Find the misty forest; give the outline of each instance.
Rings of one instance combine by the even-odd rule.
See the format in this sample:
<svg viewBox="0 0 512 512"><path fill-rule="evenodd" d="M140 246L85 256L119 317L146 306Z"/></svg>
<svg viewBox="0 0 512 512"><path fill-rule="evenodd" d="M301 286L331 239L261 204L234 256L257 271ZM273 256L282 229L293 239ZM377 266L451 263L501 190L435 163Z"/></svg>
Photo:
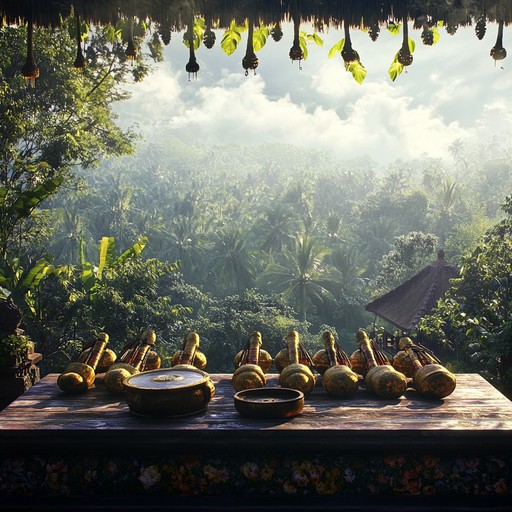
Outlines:
<svg viewBox="0 0 512 512"><path fill-rule="evenodd" d="M2 118L0 142L0 292L22 310L24 337L33 341L43 357L42 372L59 372L99 330L108 333L115 351L150 328L157 334L156 348L166 366L189 331L197 331L211 372L232 372L234 355L243 348L251 331L261 331L264 348L273 355L284 347L283 338L291 328L299 331L306 347L313 352L320 347L322 332L329 328L346 352L354 351L357 329L395 333L396 328L366 311L364 305L412 277L444 250L446 259L462 273L447 295L411 335L438 353L447 367L457 372L477 372L508 393L512 382L512 189L511 134L481 144L451 143L449 161L422 155L413 160L398 159L386 166L369 156L344 161L326 152L276 142L244 146L229 143L229 127L224 145L191 144L172 137L157 142L140 138L135 130L118 127L112 105L128 96L124 84L144 80L161 56L162 42L150 36L146 54L127 58L123 37L108 26L88 30L87 65L79 74L74 67L77 19L69 18L60 27L34 29L38 66L47 76L29 88L19 72L26 59L27 26L0 28L0 106Z"/></svg>

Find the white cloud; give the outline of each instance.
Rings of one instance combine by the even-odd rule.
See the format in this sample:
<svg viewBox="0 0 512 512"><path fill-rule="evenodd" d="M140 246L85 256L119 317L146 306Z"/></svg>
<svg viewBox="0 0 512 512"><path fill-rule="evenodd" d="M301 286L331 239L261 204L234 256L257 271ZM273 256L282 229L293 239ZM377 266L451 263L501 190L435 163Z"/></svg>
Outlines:
<svg viewBox="0 0 512 512"><path fill-rule="evenodd" d="M485 105L484 111L482 116L475 125L474 134L474 142L478 144L482 144L490 142L493 138L502 136L506 134L512 135L512 105L502 98L489 103Z"/></svg>
<svg viewBox="0 0 512 512"><path fill-rule="evenodd" d="M327 50L322 58L304 63L304 70L298 73L293 65L259 72L255 75L244 76L238 60L213 54L204 54L198 80L189 82L177 58L172 63L182 71L174 72L169 62L141 84L133 85L133 99L124 106L123 114L137 120L147 137L167 135L176 136L191 143L223 144L228 143L253 144L276 142L326 149L345 159L368 155L377 162L388 163L398 158L409 159L425 153L438 158L449 158L448 148L455 139L477 139L480 135L512 128L512 114L508 107L507 99L512 80L510 73L493 74L490 84L487 60L470 69L466 78L460 66L469 64L467 58L456 60L459 50L448 46L443 61L429 48L418 48L412 68L392 83L387 74L388 58L379 61L360 41L357 48L368 57L368 76L361 86L344 70L341 58L327 59ZM397 43L386 36L387 58ZM453 74L449 72L451 66L457 68Z"/></svg>
<svg viewBox="0 0 512 512"><path fill-rule="evenodd" d="M326 108L319 103L311 112L302 104L294 104L288 95L272 101L265 94L265 83L260 76L248 79L226 74L215 87L199 87L192 102L186 102L182 96L175 95L171 101L164 100L157 102L158 110L152 104L142 112L144 116L154 115L157 122L153 125L160 135L165 132L189 141L216 144L228 143L253 144L276 141L308 147L321 148L332 152L342 158L353 158L363 154L368 154L377 161L388 162L398 157L411 158L425 152L437 157L447 156L447 141L465 137L466 133L455 123L447 125L429 109L423 106L411 107L411 99L403 96L387 84L369 84L364 93L340 113L334 108ZM153 96L153 102L159 95L158 89ZM142 103L151 99L146 95Z"/></svg>
<svg viewBox="0 0 512 512"><path fill-rule="evenodd" d="M116 111L131 122L135 120L142 124L151 123L166 113L172 112L176 109L182 90L179 73L173 73L169 66L160 65L141 83L137 83L131 84L126 87L131 96L130 100L126 102L122 102L116 105Z"/></svg>

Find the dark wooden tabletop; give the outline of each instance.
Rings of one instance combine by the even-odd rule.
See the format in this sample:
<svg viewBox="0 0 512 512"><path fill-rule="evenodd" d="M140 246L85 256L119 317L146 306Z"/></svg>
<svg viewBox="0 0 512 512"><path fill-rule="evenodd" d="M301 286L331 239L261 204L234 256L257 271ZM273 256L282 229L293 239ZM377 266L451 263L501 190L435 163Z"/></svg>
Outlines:
<svg viewBox="0 0 512 512"><path fill-rule="evenodd" d="M0 448L3 452L64 449L90 449L92 445L98 449L115 451L130 445L149 451L198 449L203 450L249 449L258 450L271 444L279 445L281 451L296 450L297 446L307 449L350 452L398 449L409 450L433 450L512 451L512 403L478 374L458 374L456 391L442 400L428 400L411 388L398 400L383 400L361 388L353 398L337 399L329 396L318 381L313 393L306 398L303 412L294 418L283 420L258 420L242 417L235 409L230 374L211 374L216 390L206 412L182 418L142 418L132 414L122 397L109 394L99 375L96 385L81 396L64 395L56 384L57 374L51 374L44 378L0 413ZM277 375L268 376L268 386L278 386Z"/></svg>

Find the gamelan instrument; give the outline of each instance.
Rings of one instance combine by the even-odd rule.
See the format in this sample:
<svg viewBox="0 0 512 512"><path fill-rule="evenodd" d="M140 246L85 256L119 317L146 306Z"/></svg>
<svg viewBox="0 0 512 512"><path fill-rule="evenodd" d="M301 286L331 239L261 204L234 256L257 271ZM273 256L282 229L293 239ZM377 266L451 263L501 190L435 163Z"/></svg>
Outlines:
<svg viewBox="0 0 512 512"><path fill-rule="evenodd" d="M246 354L239 359L239 365L233 373L232 384L236 391L248 389L259 388L265 386L266 380L264 372L259 363L262 341L261 333L256 331L251 334L247 344Z"/></svg>
<svg viewBox="0 0 512 512"><path fill-rule="evenodd" d="M397 355L403 352L409 359L413 367L413 386L418 392L427 397L432 398L443 398L449 395L455 390L456 384L456 380L455 375L445 368L435 356L424 347L415 345L409 337L402 337L399 341L399 347L400 351Z"/></svg>
<svg viewBox="0 0 512 512"><path fill-rule="evenodd" d="M185 337L182 349L174 354L171 359L171 367L184 364L193 366L203 371L206 368L207 362L206 356L199 350L200 338L196 332L191 332Z"/></svg>
<svg viewBox="0 0 512 512"><path fill-rule="evenodd" d="M339 346L336 342L333 335L330 331L325 331L322 336L324 344L324 352L328 362L328 368L323 371L322 384L325 390L331 395L342 398L349 397L356 393L359 387L359 377L351 368L349 357ZM317 356L319 360L324 358L321 356ZM315 355L313 359L315 362Z"/></svg>
<svg viewBox="0 0 512 512"><path fill-rule="evenodd" d="M290 355L288 344L286 347L279 351L276 355L274 359L275 366L278 372L281 373L285 367L291 364ZM314 369L314 363L312 357L304 346L299 339L298 344L298 362L306 366L311 369ZM287 343L286 339L285 341L286 345Z"/></svg>
<svg viewBox="0 0 512 512"><path fill-rule="evenodd" d="M146 331L140 339L128 344L123 348L119 361L110 366L105 375L104 383L108 390L114 393L120 393L124 392L124 383L127 378L139 372L144 369L150 350L154 347L156 340L156 334L152 331Z"/></svg>
<svg viewBox="0 0 512 512"><path fill-rule="evenodd" d="M299 334L295 331L291 331L286 338L288 353L290 364L285 367L281 372L279 376L279 383L281 387L294 389L300 391L306 395L312 391L316 383L316 379L309 367L299 362Z"/></svg>
<svg viewBox="0 0 512 512"><path fill-rule="evenodd" d="M401 396L407 390L407 381L405 375L393 368L375 344L370 341L366 332L361 330L357 333L356 337L365 360L367 369L365 379L366 388L383 398L390 399L395 399Z"/></svg>
<svg viewBox="0 0 512 512"><path fill-rule="evenodd" d="M268 373L272 367L273 359L270 353L266 350L260 347L258 355L258 360L257 364L262 368L264 374ZM250 344L251 336L250 336L243 350L239 351L236 355L233 362L234 370L240 367L240 366L249 362L249 358Z"/></svg>
<svg viewBox="0 0 512 512"><path fill-rule="evenodd" d="M70 394L79 394L84 392L95 383L96 369L108 343L109 338L108 334L101 332L97 336L89 345L85 347L77 361L68 363L65 368L63 373L57 378L57 383L63 392ZM83 354L87 351L86 355Z"/></svg>

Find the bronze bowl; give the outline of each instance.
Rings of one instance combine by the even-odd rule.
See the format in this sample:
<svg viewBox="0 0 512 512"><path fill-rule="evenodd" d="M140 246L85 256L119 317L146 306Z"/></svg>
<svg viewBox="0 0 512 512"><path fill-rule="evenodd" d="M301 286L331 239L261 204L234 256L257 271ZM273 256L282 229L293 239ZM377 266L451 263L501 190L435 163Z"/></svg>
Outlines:
<svg viewBox="0 0 512 512"><path fill-rule="evenodd" d="M234 396L234 401L235 407L240 414L247 417L259 419L262 418L290 418L301 413L304 405L304 394L300 391L294 389L278 387L280 388L260 388L248 389L237 392Z"/></svg>
<svg viewBox="0 0 512 512"><path fill-rule="evenodd" d="M181 365L177 367L154 370L133 375L124 381L126 402L132 413L142 416L157 417L181 417L205 411L215 391L214 385L207 373L189 365Z"/></svg>

